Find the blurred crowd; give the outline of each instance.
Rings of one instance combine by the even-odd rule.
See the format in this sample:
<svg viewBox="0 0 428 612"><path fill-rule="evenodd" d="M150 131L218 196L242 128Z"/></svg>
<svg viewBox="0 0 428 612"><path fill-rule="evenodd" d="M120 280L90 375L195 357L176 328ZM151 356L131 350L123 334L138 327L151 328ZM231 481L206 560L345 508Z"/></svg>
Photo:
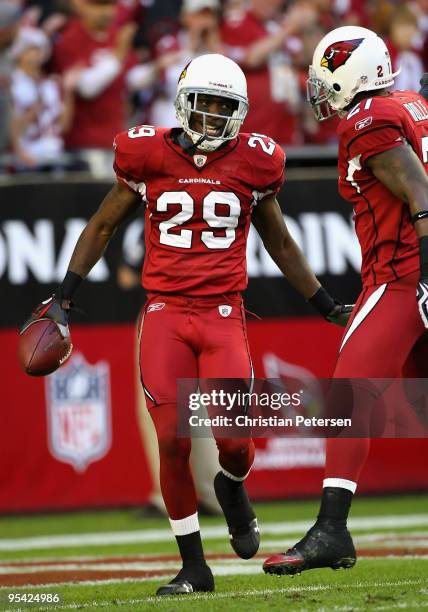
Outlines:
<svg viewBox="0 0 428 612"><path fill-rule="evenodd" d="M428 67L428 0L42 0L0 0L0 157L7 172L61 169L88 169L96 176L105 176L110 171L113 135L129 126L142 123L167 127L177 125L173 104L179 73L192 57L206 52L219 52L229 56L241 65L248 79L250 110L244 125L244 130L267 134L283 145L325 144L335 142L335 121L317 124L304 100L307 70L315 46L326 32L340 25L361 25L373 29L386 39L395 69L401 65L402 71L396 82L398 89L418 89L420 76Z"/></svg>

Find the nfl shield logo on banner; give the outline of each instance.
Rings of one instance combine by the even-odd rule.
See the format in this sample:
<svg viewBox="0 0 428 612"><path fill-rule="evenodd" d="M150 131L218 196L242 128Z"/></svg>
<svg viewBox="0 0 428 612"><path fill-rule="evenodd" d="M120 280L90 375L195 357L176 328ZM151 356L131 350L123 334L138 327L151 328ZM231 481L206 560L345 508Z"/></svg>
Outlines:
<svg viewBox="0 0 428 612"><path fill-rule="evenodd" d="M228 317L232 311L232 306L228 305L220 305L218 308L219 312L222 317Z"/></svg>
<svg viewBox="0 0 428 612"><path fill-rule="evenodd" d="M58 460L72 465L76 471L83 472L91 462L97 461L106 455L111 445L111 421L110 376L109 365L105 362L99 362L94 365L88 364L81 353L75 353L70 359L65 367L61 368L46 378L46 388L49 448L52 455Z"/></svg>

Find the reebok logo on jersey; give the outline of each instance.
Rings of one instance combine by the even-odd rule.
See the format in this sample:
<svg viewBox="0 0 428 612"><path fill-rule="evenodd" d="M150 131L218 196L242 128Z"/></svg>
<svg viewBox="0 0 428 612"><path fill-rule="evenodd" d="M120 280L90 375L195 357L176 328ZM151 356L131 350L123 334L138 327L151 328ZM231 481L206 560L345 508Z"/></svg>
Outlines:
<svg viewBox="0 0 428 612"><path fill-rule="evenodd" d="M219 305L218 308L220 315L225 318L229 316L231 314L232 310L232 306L228 305Z"/></svg>
<svg viewBox="0 0 428 612"><path fill-rule="evenodd" d="M332 73L338 68L345 64L355 49L358 48L364 38L342 41L333 43L326 48L320 63L321 66L328 69Z"/></svg>
<svg viewBox="0 0 428 612"><path fill-rule="evenodd" d="M363 129L371 124L373 120L373 118L374 117L370 116L356 122L354 128L358 131Z"/></svg>
<svg viewBox="0 0 428 612"><path fill-rule="evenodd" d="M165 303L153 303L148 307L147 312L148 313L153 311L157 311L161 310L165 307Z"/></svg>

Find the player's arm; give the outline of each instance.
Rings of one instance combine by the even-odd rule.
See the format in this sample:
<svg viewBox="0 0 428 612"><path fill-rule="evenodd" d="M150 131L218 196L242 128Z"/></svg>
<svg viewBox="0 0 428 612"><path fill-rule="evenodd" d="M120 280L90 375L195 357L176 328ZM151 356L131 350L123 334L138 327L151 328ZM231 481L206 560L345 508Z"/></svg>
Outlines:
<svg viewBox="0 0 428 612"><path fill-rule="evenodd" d="M72 304L71 300L76 290L92 268L101 257L117 228L121 223L138 209L140 202L140 197L125 186L118 182L105 197L96 213L91 217L77 242L66 274L63 281L53 296L36 307L30 318L21 329L21 334L35 319L50 318L60 325L67 327L69 310Z"/></svg>
<svg viewBox="0 0 428 612"><path fill-rule="evenodd" d="M105 197L96 213L91 217L79 238L70 261L68 270L83 279L102 256L109 242L119 225L137 210L140 204L140 197L124 185L118 181Z"/></svg>
<svg viewBox="0 0 428 612"><path fill-rule="evenodd" d="M376 177L380 181L398 198L408 204L419 242L420 256L420 279L417 292L419 310L424 324L428 329L428 179L423 164L410 146L403 144L402 146L396 147L368 158L366 164Z"/></svg>
<svg viewBox="0 0 428 612"><path fill-rule="evenodd" d="M307 300L314 305L327 320L345 326L353 307L346 307L334 300L320 284L299 247L290 234L284 220L282 212L274 194L264 198L253 211L252 221L261 238L266 249L273 260L292 286Z"/></svg>

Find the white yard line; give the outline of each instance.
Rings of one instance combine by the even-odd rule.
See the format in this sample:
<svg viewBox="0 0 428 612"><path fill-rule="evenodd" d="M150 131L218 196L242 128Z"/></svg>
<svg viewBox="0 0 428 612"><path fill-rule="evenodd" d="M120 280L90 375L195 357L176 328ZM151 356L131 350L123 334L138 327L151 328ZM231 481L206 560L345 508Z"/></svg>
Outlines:
<svg viewBox="0 0 428 612"><path fill-rule="evenodd" d="M99 571L147 571L160 572L150 576L114 578L82 579L78 581L79 585L87 586L129 583L152 582L173 577L180 565L178 561L174 564L159 564L155 567L134 567L126 569L122 567L109 567ZM256 575L261 573L262 560L255 561L227 563L220 562L214 563L210 562L210 566L215 576ZM25 585L13 586L0 586L0 592L21 589L47 588L54 589L66 586L76 585L76 580L66 580L59 582L53 582L38 584L29 583ZM88 568L78 567L72 570L68 567L60 569L57 567L41 568L28 567L28 572L21 572L20 568L15 567L13 571L2 571L3 575L27 573L32 574L59 571L82 571L94 572L98 570L94 565ZM358 562L375 561L417 560L428 561L428 555L409 555L396 556L392 555L385 555L377 557L367 556L359 556ZM171 571L165 574L166 569Z"/></svg>
<svg viewBox="0 0 428 612"><path fill-rule="evenodd" d="M270 595L296 593L327 591L333 591L337 589L337 585L332 584L330 585L313 585L272 589L230 591L213 594L205 593L197 593L187 597L162 597L162 602L172 601L178 608L181 603L188 603L192 601L214 601L222 599L228 599L232 597L254 597L261 596L265 597ZM405 586L416 586L428 584L428 578L424 580L375 581L373 582L367 581L341 585L347 589L391 588ZM41 606L33 608L34 612L49 612L53 610L66 610L79 609L83 607L88 608L100 608L107 607L112 605L112 601L102 601L82 602L70 604ZM138 599L129 599L125 600L119 599L114 599L114 605L118 607L125 606L133 606L143 604L157 604L161 601L156 597L147 597ZM390 604L386 607L382 606L374 609L382 610L403 607L397 604ZM20 612L21 609L15 607L4 611L7 612ZM359 609L354 606L349 609L355 610ZM342 606L341 610L347 610L348 608ZM409 607L408 602L402 606ZM324 609L331 611L331 607ZM321 612L322 608L317 611Z"/></svg>
<svg viewBox="0 0 428 612"><path fill-rule="evenodd" d="M170 541L172 537L169 529L151 529L116 532L85 533L72 535L36 536L38 537L0 539L0 551L11 551L58 548L65 547L96 546L122 544L139 544L157 542ZM414 515L394 515L354 518L349 521L349 528L353 531L363 530L417 527L428 526L428 514L418 514ZM282 535L303 533L312 525L313 521L296 521L294 522L275 522L261 524L261 535ZM202 535L205 540L222 538L227 537L226 525L220 525L202 528Z"/></svg>
<svg viewBox="0 0 428 612"><path fill-rule="evenodd" d="M105 560L109 563L116 559L119 563L126 562L130 562L129 557L138 562L148 563L152 561L156 562L158 558L162 558L162 562L169 562L165 559L174 555L174 553L162 552L158 554L150 553L118 553L112 552L108 554L59 556L37 556L21 557L18 559L0 559L0 571L3 566L21 565L23 563L35 564L34 563L48 564L60 561L64 564L77 563L96 563ZM403 546L423 548L428 547L428 530L407 532L393 531L386 532L382 531L375 533L356 535L353 536L354 543L358 545L369 543L377 543L382 544L382 548L387 548L388 546L405 547ZM273 539L269 540L263 537L263 543L264 547L277 549L288 547L295 543L295 539L290 537L285 539ZM234 563L236 559L234 556L229 559L222 557L220 552L217 558L222 558L224 562L229 562ZM210 563L214 562L210 554Z"/></svg>
<svg viewBox="0 0 428 612"><path fill-rule="evenodd" d="M25 563L12 565L4 564L0 566L0 575L29 574L52 572L108 572L119 571L123 572L134 571L158 571L168 569L175 570L180 564L178 556L177 559L167 561L160 559L156 561L125 561L109 561L93 563L87 562L81 562L45 563L37 565L26 565ZM222 574L229 571L230 565L234 570L238 569L243 573L252 573L252 568L256 568L259 573L263 559L258 557L244 562L237 563L236 557L230 558L209 559L209 564L214 573ZM428 559L428 551L424 554L412 554L410 550L408 554L389 554L387 548L382 555L359 554L358 559L383 559L416 559L423 560Z"/></svg>
<svg viewBox="0 0 428 612"><path fill-rule="evenodd" d="M180 565L178 556L176 560L168 561L161 560L150 562L139 561L131 562L116 562L94 563L66 563L57 564L49 563L37 565L4 565L0 567L0 575L52 572L70 571L103 571L107 572L116 571L149 571L166 569L170 568L174 570ZM227 566L231 565L236 568L237 564L237 557L229 559L215 559L209 560L209 565L213 570L218 566ZM244 563L240 562L239 566L246 567L253 566L260 568L262 559L258 558Z"/></svg>

